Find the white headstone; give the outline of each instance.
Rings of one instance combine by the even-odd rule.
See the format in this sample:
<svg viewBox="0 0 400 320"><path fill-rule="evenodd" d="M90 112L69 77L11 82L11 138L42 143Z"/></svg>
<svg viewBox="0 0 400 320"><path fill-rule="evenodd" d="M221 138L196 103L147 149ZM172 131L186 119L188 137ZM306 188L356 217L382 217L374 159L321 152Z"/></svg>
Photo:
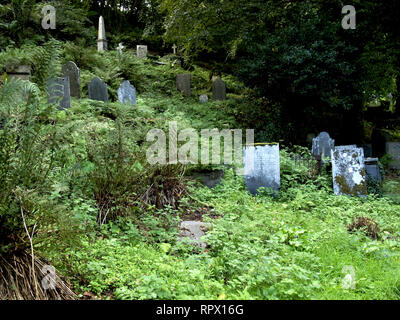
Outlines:
<svg viewBox="0 0 400 320"><path fill-rule="evenodd" d="M327 158L331 156L331 151L334 149L335 145L335 140L331 139L328 133L326 132L321 132L318 136L312 140L312 154L315 158L320 159Z"/></svg>
<svg viewBox="0 0 400 320"><path fill-rule="evenodd" d="M125 49L125 48L122 43L119 43L118 48L117 46L117 50L118 50L121 55L123 52L122 50Z"/></svg>
<svg viewBox="0 0 400 320"><path fill-rule="evenodd" d="M98 38L97 43L98 41L98 51L103 51L107 50L107 43L105 29L105 25L104 20L102 16L100 16L99 21Z"/></svg>
<svg viewBox="0 0 400 320"><path fill-rule="evenodd" d="M173 54L176 55L177 51L177 47L175 43L172 48L173 50Z"/></svg>
<svg viewBox="0 0 400 320"><path fill-rule="evenodd" d="M352 145L350 146L340 146L331 151L333 184L335 195L365 196L367 195L366 176L364 160L364 152L362 148L358 148Z"/></svg>
<svg viewBox="0 0 400 320"><path fill-rule="evenodd" d="M137 45L137 57L140 58L145 58L147 57L147 53L148 49L147 45Z"/></svg>
<svg viewBox="0 0 400 320"><path fill-rule="evenodd" d="M209 100L208 95L206 94L202 94L201 96L200 94L199 101L202 105L203 104L207 103Z"/></svg>
<svg viewBox="0 0 400 320"><path fill-rule="evenodd" d="M245 146L243 154L244 158L244 177L247 190L252 194L256 194L259 187L270 188L277 190L280 188L280 163L279 144L273 144L271 145L251 145Z"/></svg>

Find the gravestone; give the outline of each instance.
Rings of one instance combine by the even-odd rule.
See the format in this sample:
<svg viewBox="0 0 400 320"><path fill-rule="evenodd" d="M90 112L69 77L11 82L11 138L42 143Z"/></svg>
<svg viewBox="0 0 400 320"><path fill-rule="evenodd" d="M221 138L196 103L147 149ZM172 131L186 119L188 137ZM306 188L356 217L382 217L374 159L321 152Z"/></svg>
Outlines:
<svg viewBox="0 0 400 320"><path fill-rule="evenodd" d="M201 183L211 189L219 185L224 177L224 171L222 170L216 170L218 171L204 172L196 172L192 174L192 177L197 180L201 181Z"/></svg>
<svg viewBox="0 0 400 320"><path fill-rule="evenodd" d="M137 45L137 57L140 58L145 58L147 57L147 53L148 49L147 45Z"/></svg>
<svg viewBox="0 0 400 320"><path fill-rule="evenodd" d="M177 51L177 47L175 43L172 48L173 50L173 54L176 55Z"/></svg>
<svg viewBox="0 0 400 320"><path fill-rule="evenodd" d="M178 74L176 78L176 84L177 90L184 93L184 95L189 96L191 95L191 74Z"/></svg>
<svg viewBox="0 0 400 320"><path fill-rule="evenodd" d="M10 80L13 79L30 80L31 74L31 66L29 65L19 65L21 66L13 67L8 67L6 68L6 72Z"/></svg>
<svg viewBox="0 0 400 320"><path fill-rule="evenodd" d="M202 105L203 104L207 103L209 100L208 95L204 94L202 94L201 96L200 94L199 101Z"/></svg>
<svg viewBox="0 0 400 320"><path fill-rule="evenodd" d="M374 180L380 183L382 183L383 179L382 176L378 163L379 159L377 158L365 158L365 162L364 160L365 165L366 177L367 181L372 180Z"/></svg>
<svg viewBox="0 0 400 320"><path fill-rule="evenodd" d="M395 169L400 169L400 142L387 142L386 145L386 153L392 156L393 157L393 161L389 164L389 167Z"/></svg>
<svg viewBox="0 0 400 320"><path fill-rule="evenodd" d="M244 147L243 155L244 159L244 177L247 189L251 194L255 195L260 187L269 188L276 190L280 189L280 165L279 144L274 144L272 145L248 145Z"/></svg>
<svg viewBox="0 0 400 320"><path fill-rule="evenodd" d="M65 109L70 108L70 85L68 77L60 77L58 78L54 78L48 79L46 83L48 98L47 100L48 104L58 104L57 109Z"/></svg>
<svg viewBox="0 0 400 320"><path fill-rule="evenodd" d="M63 77L69 77L70 93L71 96L76 98L80 98L81 94L80 89L80 70L73 61L69 61L62 67L62 71Z"/></svg>
<svg viewBox="0 0 400 320"><path fill-rule="evenodd" d="M340 146L331 151L332 167L332 171L334 190L335 195L346 195L363 196L367 195L366 176L363 149L352 146Z"/></svg>
<svg viewBox="0 0 400 320"><path fill-rule="evenodd" d="M97 41L98 45L98 51L103 51L107 50L107 43L105 29L105 25L104 20L102 16L100 16L99 20L98 39Z"/></svg>
<svg viewBox="0 0 400 320"><path fill-rule="evenodd" d="M226 100L226 86L224 80L223 82L221 78L217 78L213 81L212 85L213 99L216 100Z"/></svg>
<svg viewBox="0 0 400 320"><path fill-rule="evenodd" d="M131 105L136 105L136 92L135 87L131 85L129 81L128 82L127 80L122 83L117 92L118 94L118 100L122 103L127 103Z"/></svg>
<svg viewBox="0 0 400 320"><path fill-rule="evenodd" d="M108 90L107 86L100 78L96 77L89 83L88 88L88 95L89 99L101 101L106 102L108 102Z"/></svg>
<svg viewBox="0 0 400 320"><path fill-rule="evenodd" d="M312 140L312 153L313 157L319 160L330 157L331 155L331 151L334 149L335 145L335 140L331 139L328 133L326 132L321 132L317 137Z"/></svg>

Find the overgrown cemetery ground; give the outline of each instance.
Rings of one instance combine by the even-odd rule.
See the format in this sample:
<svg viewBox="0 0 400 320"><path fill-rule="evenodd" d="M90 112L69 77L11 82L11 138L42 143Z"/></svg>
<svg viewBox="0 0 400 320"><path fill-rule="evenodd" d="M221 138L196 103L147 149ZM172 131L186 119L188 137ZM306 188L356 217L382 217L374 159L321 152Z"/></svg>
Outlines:
<svg viewBox="0 0 400 320"><path fill-rule="evenodd" d="M13 128L24 128L27 124L21 121L29 110L32 114L32 131L38 129L39 140L30 140L32 152L37 158L26 158L7 167L5 161L0 164L5 183L1 186L3 195L10 187L25 212L41 214L29 216L28 226L38 223L34 241L35 254L54 267L80 299L400 299L400 180L398 171L387 169L383 186L372 188L367 198L333 195L331 168L325 167L319 173L316 163L294 161L293 157L311 159L311 148L281 145L280 154L281 189L277 196L267 189L261 190L258 195L251 195L246 189L243 177L235 174L235 169L223 166L182 165L148 166L145 157L147 148L146 133L153 128L168 130L168 121L176 121L180 128L193 128L199 130L206 128L242 128L240 109L251 108L254 101L248 98L248 90L238 79L231 76L223 77L229 93L226 100L200 103L198 97L206 93L212 97L208 71L197 66L191 72L192 95L188 98L176 90L175 77L185 71L167 59L139 59L130 51L123 52L111 51L99 53L67 43L62 45L53 42L54 47L48 51L37 47L0 53L0 62L17 53L29 59L54 66L57 71L67 61L74 61L81 70L82 98L71 97L71 109L59 110L53 105L48 108L45 94L35 86L20 82L6 83L0 91L1 116L8 121L16 120L9 132L0 131L11 143L1 145L22 156L23 143L14 136ZM178 241L180 223L185 220L203 221L211 226L203 239L206 248L194 246L187 240ZM110 103L87 99L88 84L97 75L108 84ZM211 189L191 178L197 171L224 170L224 177L218 185ZM137 90L136 106L117 102L117 90L124 79L129 79ZM42 188L17 188L26 175L33 177L40 166L51 168ZM32 99L20 104L17 96L27 87ZM40 84L46 74L37 73L33 80ZM11 292L0 291L4 299ZM51 219L44 214L49 212L56 216Z"/></svg>

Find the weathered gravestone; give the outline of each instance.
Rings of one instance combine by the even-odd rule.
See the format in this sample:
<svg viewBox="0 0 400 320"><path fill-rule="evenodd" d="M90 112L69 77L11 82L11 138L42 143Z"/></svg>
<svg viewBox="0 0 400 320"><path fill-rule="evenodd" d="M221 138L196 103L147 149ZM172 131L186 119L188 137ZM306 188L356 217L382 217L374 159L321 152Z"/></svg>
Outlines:
<svg viewBox="0 0 400 320"><path fill-rule="evenodd" d="M252 195L257 194L257 190L261 187L277 190L280 188L280 165L279 144L274 144L272 145L248 145L244 147L243 158L244 156L244 177L247 189Z"/></svg>
<svg viewBox="0 0 400 320"><path fill-rule="evenodd" d="M355 146L340 146L331 151L332 167L332 171L334 190L335 195L344 195L363 196L367 195L366 176L364 161L364 156L363 149Z"/></svg>
<svg viewBox="0 0 400 320"><path fill-rule="evenodd" d="M123 48L124 50L125 48L122 43L119 43L118 47L116 49L118 50L119 54L123 55L122 54L123 52Z"/></svg>
<svg viewBox="0 0 400 320"><path fill-rule="evenodd" d="M19 65L21 66L13 67L8 67L6 68L6 72L10 80L13 79L30 80L31 74L31 66L29 65Z"/></svg>
<svg viewBox="0 0 400 320"><path fill-rule="evenodd" d="M98 39L97 41L98 45L98 51L103 51L107 50L107 43L105 29L105 25L104 20L102 16L100 16L99 20Z"/></svg>
<svg viewBox="0 0 400 320"><path fill-rule="evenodd" d="M58 78L54 78L48 79L46 84L48 97L48 104L58 104L58 109L65 109L70 108L70 92L69 77L60 77Z"/></svg>
<svg viewBox="0 0 400 320"><path fill-rule="evenodd" d="M226 100L226 86L224 80L223 82L221 78L217 78L213 81L212 85L213 99L216 100Z"/></svg>
<svg viewBox="0 0 400 320"><path fill-rule="evenodd" d="M184 93L184 95L189 96L191 95L191 74L178 74L176 78L176 84L177 90Z"/></svg>
<svg viewBox="0 0 400 320"><path fill-rule="evenodd" d="M335 140L331 139L328 133L326 132L321 132L317 137L312 140L312 153L313 157L319 160L330 157L331 155L331 151L334 149L335 145Z"/></svg>
<svg viewBox="0 0 400 320"><path fill-rule="evenodd" d="M108 90L107 86L100 78L96 77L89 83L88 88L88 95L89 99L101 101L106 102L108 102Z"/></svg>
<svg viewBox="0 0 400 320"><path fill-rule="evenodd" d="M73 61L69 61L62 67L62 71L63 77L69 77L70 93L72 97L80 98L81 94L80 87L80 70Z"/></svg>
<svg viewBox="0 0 400 320"><path fill-rule="evenodd" d="M201 96L200 94L199 101L202 105L203 104L207 103L209 100L208 95L204 94L202 94Z"/></svg>
<svg viewBox="0 0 400 320"><path fill-rule="evenodd" d="M394 169L400 169L400 142L387 142L386 145L386 153L392 156L393 157L393 161L389 164L390 167Z"/></svg>
<svg viewBox="0 0 400 320"><path fill-rule="evenodd" d="M131 105L136 105L136 92L135 87L131 85L129 81L128 82L127 80L122 83L117 92L118 94L118 98L119 102L123 103L127 103Z"/></svg>
<svg viewBox="0 0 400 320"><path fill-rule="evenodd" d="M146 58L147 56L148 47L145 45L137 45L137 57L140 58Z"/></svg>
<svg viewBox="0 0 400 320"><path fill-rule="evenodd" d="M369 181L373 180L379 182L377 183L382 183L383 178L378 164L379 159L377 158L365 158L364 162L365 164L366 177L367 181Z"/></svg>

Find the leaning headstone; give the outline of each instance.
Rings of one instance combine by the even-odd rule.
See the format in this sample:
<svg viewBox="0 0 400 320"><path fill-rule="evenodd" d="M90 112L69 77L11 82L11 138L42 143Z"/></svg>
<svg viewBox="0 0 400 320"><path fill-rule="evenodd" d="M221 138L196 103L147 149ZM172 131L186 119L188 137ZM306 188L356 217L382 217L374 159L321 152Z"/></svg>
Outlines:
<svg viewBox="0 0 400 320"><path fill-rule="evenodd" d="M103 51L107 50L107 43L105 29L104 19L101 15L99 19L98 39L97 41L98 45L98 51Z"/></svg>
<svg viewBox="0 0 400 320"><path fill-rule="evenodd" d="M253 195L257 194L257 190L261 187L277 190L280 188L280 165L279 144L275 144L271 145L245 145L243 154L244 158L244 177L247 190Z"/></svg>
<svg viewBox="0 0 400 320"><path fill-rule="evenodd" d="M8 67L6 68L6 72L10 80L13 79L30 80L31 74L31 66L29 65L21 65L17 67Z"/></svg>
<svg viewBox="0 0 400 320"><path fill-rule="evenodd" d="M365 162L364 160L365 165L366 177L367 181L372 180L379 182L377 183L382 183L383 178L382 177L381 171L378 164L379 159L377 158L365 158Z"/></svg>
<svg viewBox="0 0 400 320"><path fill-rule="evenodd" d="M313 157L319 160L330 157L331 155L331 151L334 149L335 145L335 140L331 139L328 133L326 132L321 132L317 137L312 140L312 153Z"/></svg>
<svg viewBox="0 0 400 320"><path fill-rule="evenodd" d="M108 102L108 90L107 86L100 78L96 77L89 83L88 88L88 95L89 99L101 101L106 102Z"/></svg>
<svg viewBox="0 0 400 320"><path fill-rule="evenodd" d="M212 86L213 98L215 100L226 100L226 86L224 80L223 82L221 78L216 78L214 82L213 80Z"/></svg>
<svg viewBox="0 0 400 320"><path fill-rule="evenodd" d="M177 90L183 92L186 96L190 96L191 94L191 74L178 74L176 78L176 84Z"/></svg>
<svg viewBox="0 0 400 320"><path fill-rule="evenodd" d="M136 92L135 87L131 85L129 81L128 82L127 80L122 83L117 92L118 94L118 98L119 102L123 103L127 103L131 105L136 105Z"/></svg>
<svg viewBox="0 0 400 320"><path fill-rule="evenodd" d="M65 109L70 108L70 85L68 77L62 77L58 78L54 78L48 79L46 84L48 97L48 104L58 104L57 109Z"/></svg>
<svg viewBox="0 0 400 320"><path fill-rule="evenodd" d="M395 169L400 169L400 142L387 142L386 145L386 153L392 156L393 157L393 161L389 164L389 167Z"/></svg>
<svg viewBox="0 0 400 320"><path fill-rule="evenodd" d="M204 94L202 94L201 96L200 94L199 101L202 105L203 104L207 103L209 100L208 95Z"/></svg>
<svg viewBox="0 0 400 320"><path fill-rule="evenodd" d="M363 196L367 195L366 176L364 161L364 154L363 149L352 146L340 146L331 151L333 184L335 195Z"/></svg>
<svg viewBox="0 0 400 320"><path fill-rule="evenodd" d="M147 53L148 49L147 45L137 45L137 57L140 58L145 58L147 57Z"/></svg>
<svg viewBox="0 0 400 320"><path fill-rule="evenodd" d="M69 61L62 67L62 71L63 77L69 77L70 85L70 92L71 96L76 98L80 98L81 94L80 87L80 70L73 61Z"/></svg>

